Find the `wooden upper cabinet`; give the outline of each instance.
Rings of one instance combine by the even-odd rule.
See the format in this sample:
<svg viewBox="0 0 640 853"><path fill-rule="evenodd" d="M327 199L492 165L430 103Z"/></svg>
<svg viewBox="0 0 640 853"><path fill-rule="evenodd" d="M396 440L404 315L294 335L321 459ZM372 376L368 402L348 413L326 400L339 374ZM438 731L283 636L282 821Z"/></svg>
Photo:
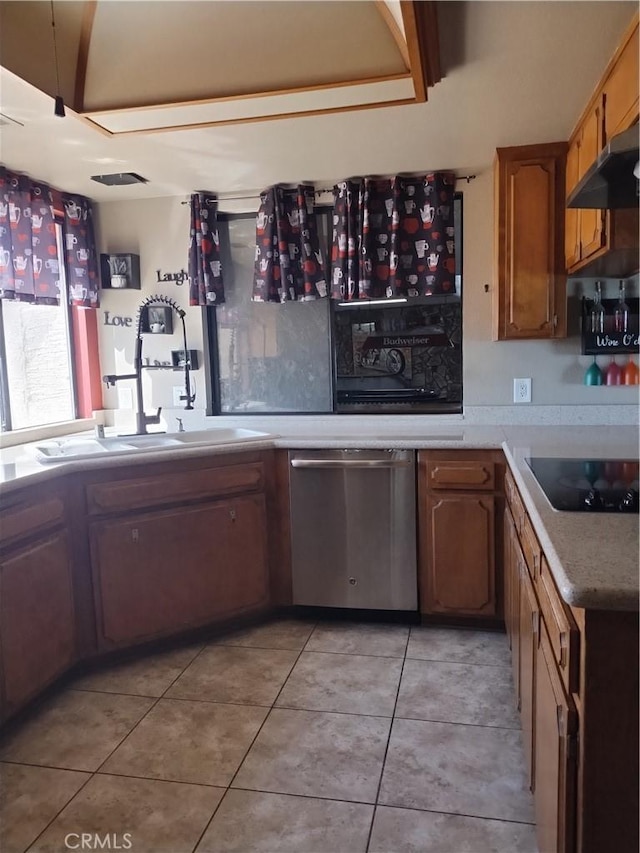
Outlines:
<svg viewBox="0 0 640 853"><path fill-rule="evenodd" d="M613 64L603 84L603 89L606 107L605 117L606 143L613 136L627 129L637 120L639 103L638 93L639 89L639 54L638 15L627 32L613 60Z"/></svg>
<svg viewBox="0 0 640 853"><path fill-rule="evenodd" d="M558 143L497 149L495 165L495 271L493 313L493 340L557 338L566 336L566 320L564 258L564 214L566 143Z"/></svg>
<svg viewBox="0 0 640 853"><path fill-rule="evenodd" d="M593 95L585 108L569 141L566 176L566 195L568 196L597 159L601 151L613 136L629 128L638 118L638 15L636 14ZM638 226L638 208L610 210L565 208L565 265L569 273L581 272L585 275L620 277L637 268Z"/></svg>

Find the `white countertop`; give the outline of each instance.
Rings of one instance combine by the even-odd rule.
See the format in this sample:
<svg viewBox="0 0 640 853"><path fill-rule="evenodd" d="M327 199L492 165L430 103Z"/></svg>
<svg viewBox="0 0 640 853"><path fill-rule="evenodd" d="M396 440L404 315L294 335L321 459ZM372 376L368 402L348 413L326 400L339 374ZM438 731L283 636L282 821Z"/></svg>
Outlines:
<svg viewBox="0 0 640 853"><path fill-rule="evenodd" d="M331 432L321 427L315 430L312 422L304 433L281 434L264 440L220 445L201 445L140 451L130 455L90 457L78 461L43 465L37 462L31 445L0 450L0 482L5 492L74 471L98 470L107 465L111 467L139 466L147 463L248 450L312 448L334 448L503 449L561 594L570 605L592 609L639 610L638 515L560 512L551 507L525 461L528 456L552 456L570 458L638 458L638 428L634 426L485 426L443 422L440 426L397 428L390 424L355 429L347 420L343 424L333 424Z"/></svg>

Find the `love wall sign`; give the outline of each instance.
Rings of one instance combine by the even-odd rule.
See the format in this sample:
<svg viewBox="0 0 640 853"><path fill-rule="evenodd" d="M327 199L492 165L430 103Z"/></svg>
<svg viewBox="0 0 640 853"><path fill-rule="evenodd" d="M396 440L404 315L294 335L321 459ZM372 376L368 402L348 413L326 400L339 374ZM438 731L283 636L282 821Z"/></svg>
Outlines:
<svg viewBox="0 0 640 853"><path fill-rule="evenodd" d="M108 311L104 311L104 325L117 327L130 328L133 323L133 318L129 316L113 315Z"/></svg>

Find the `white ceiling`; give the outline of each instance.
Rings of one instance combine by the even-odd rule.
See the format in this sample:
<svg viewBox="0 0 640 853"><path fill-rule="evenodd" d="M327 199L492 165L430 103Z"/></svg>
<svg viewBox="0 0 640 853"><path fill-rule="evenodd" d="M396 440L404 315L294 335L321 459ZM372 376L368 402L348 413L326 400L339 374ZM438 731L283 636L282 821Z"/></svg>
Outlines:
<svg viewBox="0 0 640 853"><path fill-rule="evenodd" d="M224 196L251 195L270 184L310 181L324 187L345 176L445 169L476 173L490 168L496 147L567 139L623 32L639 5L635 2L491 2L478 1L438 3L443 80L430 90L428 103L204 128L115 137L105 136L68 112L66 119L54 118L52 99L3 68L0 74L0 110L22 124L4 123L0 128L0 159L6 165L68 191L79 192L99 201L181 195L203 188ZM90 180L90 175L134 170L148 179L148 184L128 187L104 187ZM322 53L323 43L317 43L312 50ZM338 11L339 0L327 5ZM292 15L299 2L291 0Z"/></svg>

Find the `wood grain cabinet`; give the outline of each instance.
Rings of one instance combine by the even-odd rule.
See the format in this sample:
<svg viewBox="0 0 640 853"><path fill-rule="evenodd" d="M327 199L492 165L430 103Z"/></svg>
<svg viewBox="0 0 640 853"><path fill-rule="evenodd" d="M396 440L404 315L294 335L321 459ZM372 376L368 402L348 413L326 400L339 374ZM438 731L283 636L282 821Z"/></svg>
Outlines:
<svg viewBox="0 0 640 853"><path fill-rule="evenodd" d="M519 699L524 746L535 803L538 846L545 853L598 853L611 849L628 853L638 850L638 613L591 610L569 607L561 596L510 471L505 476L504 554L505 566L505 620L510 640L514 679Z"/></svg>
<svg viewBox="0 0 640 853"><path fill-rule="evenodd" d="M250 496L233 500L134 516L130 518L94 523L91 528L93 562L98 595L100 635L106 645L122 646L200 626L266 603L268 588L264 535L265 510L263 497Z"/></svg>
<svg viewBox="0 0 640 853"><path fill-rule="evenodd" d="M25 489L17 505L2 512L2 553L0 557L0 693L1 700L0 717L5 718L12 715L75 663L76 656L75 613L72 573L72 551L68 532L61 527L64 520L64 503L58 496L44 497L38 501L33 489Z"/></svg>
<svg viewBox="0 0 640 853"><path fill-rule="evenodd" d="M495 247L493 305L493 340L502 340L558 338L566 336L566 282L564 256L566 142L497 149L494 168L495 220Z"/></svg>
<svg viewBox="0 0 640 853"><path fill-rule="evenodd" d="M501 476L495 472L502 469L498 459L501 455L490 451L476 452L458 451L454 457L445 451L425 451L418 454L419 488L419 588L421 614L435 616L495 618L498 614L498 592L496 588L496 562L502 563L501 551L498 560L497 537L496 525L497 509L501 505Z"/></svg>
<svg viewBox="0 0 640 853"><path fill-rule="evenodd" d="M638 119L638 15L636 14L582 114L569 140L566 173L566 196L570 194L597 159L599 154L612 137L632 126ZM565 265L569 274L581 271L583 275L624 276L637 269L638 232L638 208L615 210L567 208L565 215Z"/></svg>
<svg viewBox="0 0 640 853"><path fill-rule="evenodd" d="M226 496L223 489L220 501L207 489L207 498L194 504L142 509L126 514L93 521L90 525L90 536L99 647L104 649L128 646L158 637L174 634L265 607L269 604L266 506L264 493ZM248 465L212 470L207 477L198 471L194 481L219 482L233 492L238 482L246 484L245 488L258 488L262 480L255 476L256 465ZM89 492L92 496L115 493L128 494L135 503L144 502L143 492L135 478L114 483L90 486ZM144 478L150 503L158 504L158 496L165 495L165 504L177 500L162 487L171 476L156 477L155 485Z"/></svg>

